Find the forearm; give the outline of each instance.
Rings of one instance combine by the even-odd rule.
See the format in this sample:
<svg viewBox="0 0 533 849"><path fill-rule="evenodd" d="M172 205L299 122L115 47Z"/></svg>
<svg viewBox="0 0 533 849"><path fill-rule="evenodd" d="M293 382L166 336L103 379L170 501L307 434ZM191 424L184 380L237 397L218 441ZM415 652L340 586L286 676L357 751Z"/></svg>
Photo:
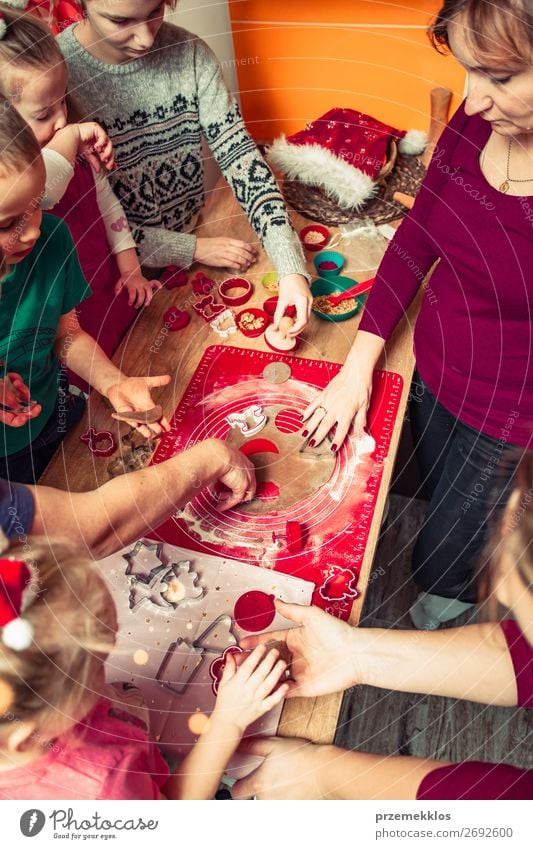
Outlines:
<svg viewBox="0 0 533 849"><path fill-rule="evenodd" d="M218 720L213 712L205 732L201 734L193 749L180 764L176 771L163 788L163 792L167 798L185 800L206 800L213 799L218 788L222 777L230 759L236 750L242 735L234 725L229 725L222 720Z"/></svg>
<svg viewBox="0 0 533 849"><path fill-rule="evenodd" d="M162 268L172 264L182 268L187 268L193 263L196 244L196 236L188 233L178 233L158 227L143 226L134 229L133 235L138 247L140 261L143 266L154 268Z"/></svg>
<svg viewBox="0 0 533 849"><path fill-rule="evenodd" d="M394 631L378 629L359 629L355 632L361 683L397 691L436 695L504 706L515 706L517 702L516 678L505 638L499 624L484 623L439 632Z"/></svg>
<svg viewBox="0 0 533 849"><path fill-rule="evenodd" d="M122 373L111 361L93 338L78 326L73 328L65 334L57 338L54 348L54 352L58 359L70 369L89 383L92 387L105 396L110 386L114 385L125 377Z"/></svg>
<svg viewBox="0 0 533 849"><path fill-rule="evenodd" d="M62 129L57 131L53 137L46 146L48 148L63 156L69 163L73 163L76 158L80 144L80 136L78 124L70 124Z"/></svg>
<svg viewBox="0 0 533 849"><path fill-rule="evenodd" d="M371 332L367 332L363 330L359 330L356 334L354 342L349 352L342 370L348 374L355 368L359 373L362 370L371 375L379 360L385 345L385 340L381 337Z"/></svg>
<svg viewBox="0 0 533 849"><path fill-rule="evenodd" d="M379 800L416 799L418 789L424 777L433 770L446 764L440 762L408 756L386 756L346 750L331 746L323 746L314 751L313 763L309 766L316 784L316 798L335 800L350 799L374 799Z"/></svg>
<svg viewBox="0 0 533 849"><path fill-rule="evenodd" d="M126 276L132 274L142 274L136 250L134 247L129 249L123 250L115 254L116 261L121 275Z"/></svg>
<svg viewBox="0 0 533 849"><path fill-rule="evenodd" d="M224 444L216 440L206 440L165 462L109 481L95 490L83 493L65 492L42 486L31 487L35 503L35 514L31 533L50 536L61 535L76 543L82 543L92 558L102 558L128 545L159 525L190 501L197 492L215 482L226 468L227 458Z"/></svg>

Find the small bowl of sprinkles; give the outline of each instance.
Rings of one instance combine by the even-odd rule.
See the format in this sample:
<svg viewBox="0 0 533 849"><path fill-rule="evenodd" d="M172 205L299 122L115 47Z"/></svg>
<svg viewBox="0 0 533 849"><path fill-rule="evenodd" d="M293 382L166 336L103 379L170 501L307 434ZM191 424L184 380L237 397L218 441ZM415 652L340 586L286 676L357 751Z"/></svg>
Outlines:
<svg viewBox="0 0 533 849"><path fill-rule="evenodd" d="M305 227L301 230L299 235L301 243L306 250L314 252L322 250L326 245L330 237L330 232L325 226L318 224L313 224Z"/></svg>
<svg viewBox="0 0 533 849"><path fill-rule="evenodd" d="M313 296L312 312L321 319L329 321L338 322L346 320L356 315L361 305L364 301L364 297L360 299L354 297L348 298L334 306L328 303L327 298L332 295L336 295L355 285L358 282L347 277L338 276L333 280L329 280L321 278L314 281L311 286L311 292Z"/></svg>
<svg viewBox="0 0 533 849"><path fill-rule="evenodd" d="M336 251L329 250L319 252L314 258L313 262L318 275L323 278L332 279L339 275L344 265L345 260L342 254Z"/></svg>

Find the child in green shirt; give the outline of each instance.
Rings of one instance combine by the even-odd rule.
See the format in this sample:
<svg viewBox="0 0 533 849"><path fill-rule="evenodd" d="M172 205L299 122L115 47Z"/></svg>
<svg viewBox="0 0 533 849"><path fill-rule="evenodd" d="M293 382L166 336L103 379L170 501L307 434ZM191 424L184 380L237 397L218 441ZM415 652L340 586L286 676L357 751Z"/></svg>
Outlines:
<svg viewBox="0 0 533 849"><path fill-rule="evenodd" d="M128 410L144 411L154 407L150 389L169 383L170 376L128 377L116 368L93 339L79 327L75 308L91 293L80 269L75 248L66 225L54 216L42 214L39 204L44 188L45 173L39 147L33 133L7 101L2 106L2 121L0 126L0 359L2 366L0 385L0 419L4 424L0 449L0 476L26 483L34 482L40 475L66 433L82 415L83 403L72 399L62 385L60 361L82 377L108 399L117 412ZM158 423L137 426L146 437L170 428L163 417ZM13 405L13 386L20 403Z"/></svg>

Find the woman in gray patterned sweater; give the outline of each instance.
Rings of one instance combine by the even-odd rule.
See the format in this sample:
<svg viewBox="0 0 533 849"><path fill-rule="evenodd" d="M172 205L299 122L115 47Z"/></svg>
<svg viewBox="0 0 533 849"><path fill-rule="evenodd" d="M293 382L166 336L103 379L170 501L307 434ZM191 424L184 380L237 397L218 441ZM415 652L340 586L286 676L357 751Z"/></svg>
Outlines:
<svg viewBox="0 0 533 849"><path fill-rule="evenodd" d="M280 288L276 324L288 305L295 304L298 318L291 332L296 335L308 322L311 300L303 254L275 180L246 129L237 104L226 87L218 61L207 45L195 35L164 21L165 6L174 7L177 0L85 0L86 18L57 37L68 66L70 89L86 114L103 125L112 139L120 168L111 177L112 184L126 211L144 265L157 268L172 264L185 268L195 261L210 265L244 271L255 261L255 249L245 242L227 237L209 238L196 237L190 233L204 202L202 136L206 139L222 171L276 269Z"/></svg>

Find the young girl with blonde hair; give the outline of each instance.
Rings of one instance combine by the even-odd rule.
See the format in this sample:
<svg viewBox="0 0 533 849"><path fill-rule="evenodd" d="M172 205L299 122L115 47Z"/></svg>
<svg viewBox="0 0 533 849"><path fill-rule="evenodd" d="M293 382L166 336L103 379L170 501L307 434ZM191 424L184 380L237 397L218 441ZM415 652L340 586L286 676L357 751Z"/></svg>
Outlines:
<svg viewBox="0 0 533 849"><path fill-rule="evenodd" d="M254 650L237 669L231 655L221 679L216 705L207 728L173 776L148 732L132 688L125 685L104 689L104 662L114 643L117 624L113 600L93 564L65 545L54 544L52 548L38 539L29 539L25 545L15 545L7 552L9 559L0 559L0 799L213 799L223 773L248 724L274 707L287 692L288 684L277 685L286 665L276 651Z"/></svg>

